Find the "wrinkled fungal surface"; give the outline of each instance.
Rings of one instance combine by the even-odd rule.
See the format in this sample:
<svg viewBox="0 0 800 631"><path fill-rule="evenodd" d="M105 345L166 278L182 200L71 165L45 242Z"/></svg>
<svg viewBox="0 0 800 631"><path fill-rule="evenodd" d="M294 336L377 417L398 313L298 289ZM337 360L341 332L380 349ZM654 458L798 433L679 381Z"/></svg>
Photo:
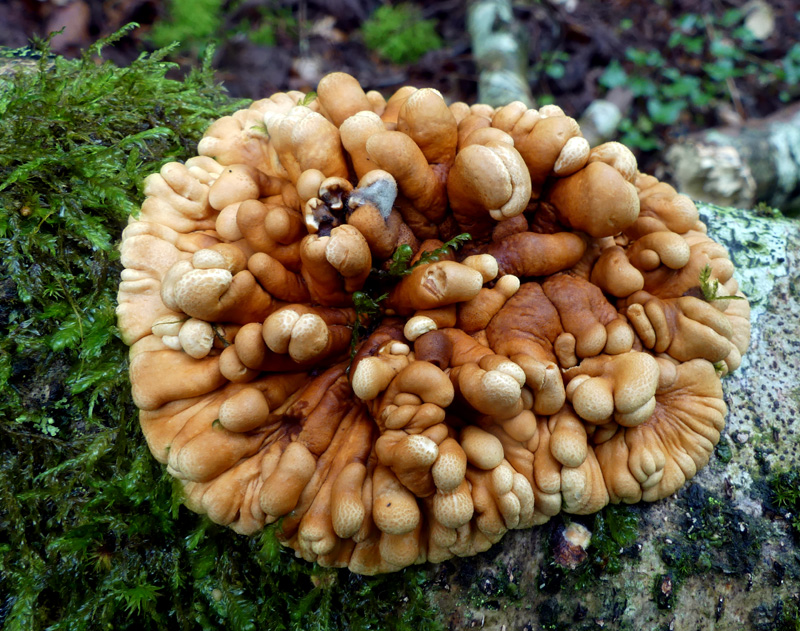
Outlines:
<svg viewBox="0 0 800 631"><path fill-rule="evenodd" d="M674 493L707 463L727 414L719 378L738 367L749 342L749 307L738 287L726 249L708 237L692 200L638 170L633 153L617 142L590 148L575 121L551 104L534 111L517 102L498 108L445 102L436 90L404 87L386 100L377 92L364 92L354 78L338 72L322 79L315 99L293 92L274 95L213 123L199 144L197 156L147 177L142 211L123 233L118 318L123 337L130 346L130 377L144 435L153 454L183 485L188 507L246 535L280 519L277 536L303 559L367 574L394 571L413 564L481 553L510 530L542 524L558 513L589 514L612 502L654 501Z"/></svg>

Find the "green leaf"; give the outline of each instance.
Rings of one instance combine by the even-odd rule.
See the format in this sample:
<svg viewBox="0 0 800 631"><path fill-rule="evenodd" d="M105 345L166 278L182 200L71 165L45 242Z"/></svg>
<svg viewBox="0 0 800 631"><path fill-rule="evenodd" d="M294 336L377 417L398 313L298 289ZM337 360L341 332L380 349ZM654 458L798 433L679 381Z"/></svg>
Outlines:
<svg viewBox="0 0 800 631"><path fill-rule="evenodd" d="M737 8L733 8L725 11L720 19L720 25L725 28L729 28L738 24L743 20L744 16L742 10Z"/></svg>
<svg viewBox="0 0 800 631"><path fill-rule="evenodd" d="M702 19L699 15L691 13L687 13L676 19L676 24L679 29L685 33L689 33L695 29L697 25L702 23Z"/></svg>
<svg viewBox="0 0 800 631"><path fill-rule="evenodd" d="M642 96L647 97L656 96L658 93L658 86L650 77L644 76L634 76L629 79L627 84L634 96Z"/></svg>
<svg viewBox="0 0 800 631"><path fill-rule="evenodd" d="M618 59L612 60L598 80L600 84L609 89L611 89L625 85L628 79L628 76Z"/></svg>
<svg viewBox="0 0 800 631"><path fill-rule="evenodd" d="M309 91L298 104L302 106L309 106L317 97L317 93L314 91Z"/></svg>
<svg viewBox="0 0 800 631"><path fill-rule="evenodd" d="M650 98L647 102L647 110L654 123L665 125L670 125L676 122L682 113L686 108L687 104L685 100L681 99L665 102L655 98Z"/></svg>
<svg viewBox="0 0 800 631"><path fill-rule="evenodd" d="M555 62L550 64L546 68L546 74L555 80L563 78L566 72L566 68L563 63Z"/></svg>
<svg viewBox="0 0 800 631"><path fill-rule="evenodd" d="M627 58L638 66L645 66L649 67L658 66L663 66L665 61L661 54L656 49L646 50L632 48L628 48L625 52Z"/></svg>
<svg viewBox="0 0 800 631"><path fill-rule="evenodd" d="M410 245L406 244L402 244L394 251L388 271L389 275L394 276L402 276L407 274L410 272L409 265L410 260L413 258L414 252Z"/></svg>

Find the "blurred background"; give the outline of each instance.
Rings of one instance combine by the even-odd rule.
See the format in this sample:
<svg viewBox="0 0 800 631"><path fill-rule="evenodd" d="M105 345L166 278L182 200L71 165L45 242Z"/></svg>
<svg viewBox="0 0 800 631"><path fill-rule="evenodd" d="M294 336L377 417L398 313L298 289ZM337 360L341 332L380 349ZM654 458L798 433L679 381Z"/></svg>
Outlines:
<svg viewBox="0 0 800 631"><path fill-rule="evenodd" d="M79 55L89 44L133 21L140 25L105 54L122 66L141 54L178 42L168 57L184 70L196 64L205 50L213 44L216 73L232 96L258 99L286 89L313 90L322 75L335 70L350 72L367 88L389 93L406 84L438 88L449 101L492 101L482 90L481 73L510 64L535 106L556 103L577 120L593 145L609 139L622 141L638 154L641 169L678 184L699 199L745 206L764 201L789 207L800 194L800 183L777 200L768 196L772 176L755 173L747 161L754 150L750 130L763 139L763 128L774 120L800 127L796 104L800 95L800 2L796 0L616 0L601 2L587 0L386 2L377 0L165 0L5 0L0 3L0 47L24 47L29 38L60 30L53 42L54 50L66 56ZM737 154L707 155L708 130L715 129L733 139ZM693 152L687 174L680 172L688 157L667 151L679 141ZM490 7L470 24L470 13L476 4ZM494 50L479 50L493 37L500 37ZM711 169L702 182L695 181L702 168Z"/></svg>

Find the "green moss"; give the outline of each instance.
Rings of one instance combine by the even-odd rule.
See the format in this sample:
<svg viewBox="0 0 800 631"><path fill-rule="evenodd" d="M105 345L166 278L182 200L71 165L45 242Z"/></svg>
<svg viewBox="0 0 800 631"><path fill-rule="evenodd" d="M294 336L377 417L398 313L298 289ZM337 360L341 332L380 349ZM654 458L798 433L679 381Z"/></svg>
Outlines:
<svg viewBox="0 0 800 631"><path fill-rule="evenodd" d="M715 454L717 459L726 464L732 459L732 452L730 442L726 436L722 435L719 441L715 447Z"/></svg>
<svg viewBox="0 0 800 631"><path fill-rule="evenodd" d="M378 8L362 26L362 31L367 47L377 52L383 57L395 63L413 63L429 51L441 48L442 42L435 29L435 21L423 19L419 8L412 4L400 4L396 6L385 5Z"/></svg>
<svg viewBox="0 0 800 631"><path fill-rule="evenodd" d="M661 557L668 569L673 591L677 591L681 583L688 577L711 572L740 575L752 572L761 548L761 539L755 530L752 518L741 511L732 507L726 502L713 496L698 484L693 484L681 493L681 500L685 502L686 508L680 529L663 537L661 541ZM659 587L654 590L657 594Z"/></svg>
<svg viewBox="0 0 800 631"><path fill-rule="evenodd" d="M197 48L208 44L214 36L218 36L222 29L224 17L222 0L171 0L167 5L167 14L165 18L156 22L153 26L149 36L150 41L157 47L168 46L176 42L184 49Z"/></svg>
<svg viewBox="0 0 800 631"><path fill-rule="evenodd" d="M114 310L120 267L115 243L141 197L142 178L168 161L193 156L198 138L210 122L245 105L228 98L206 64L181 82L166 79L165 51L143 56L125 69L97 58L105 41L74 62L52 56L45 41L26 53L35 63L15 66L0 82L0 383L0 505L0 627L12 631L103 629L439 629L428 600L425 575L415 569L383 577L365 578L299 561L277 544L271 529L256 537L242 537L180 507L180 493L143 444L127 376L127 349L116 336Z"/></svg>
<svg viewBox="0 0 800 631"><path fill-rule="evenodd" d="M592 533L586 559L572 571L556 563L552 553L552 544L540 571L537 584L541 591L552 593L565 589L583 592L591 589L594 584L604 576L621 572L626 562L634 562L638 557L640 550L636 544L639 522L637 510L629 506L612 504L595 514L591 525L587 525ZM551 534L555 537L564 525L563 517L559 515L550 521Z"/></svg>
<svg viewBox="0 0 800 631"><path fill-rule="evenodd" d="M800 470L796 469L777 471L769 478L770 500L785 516L796 539L800 539Z"/></svg>
<svg viewBox="0 0 800 631"><path fill-rule="evenodd" d="M800 631L800 607L799 596L795 594L792 598L778 599L772 603L763 603L755 607L750 613L748 619L749 627L755 631Z"/></svg>
<svg viewBox="0 0 800 631"><path fill-rule="evenodd" d="M466 586L465 599L473 609L483 609L496 610L511 606L518 606L522 595L518 582L520 573L511 566L501 561L493 568L489 568L483 572L469 577L469 580L465 581L463 575L460 582Z"/></svg>

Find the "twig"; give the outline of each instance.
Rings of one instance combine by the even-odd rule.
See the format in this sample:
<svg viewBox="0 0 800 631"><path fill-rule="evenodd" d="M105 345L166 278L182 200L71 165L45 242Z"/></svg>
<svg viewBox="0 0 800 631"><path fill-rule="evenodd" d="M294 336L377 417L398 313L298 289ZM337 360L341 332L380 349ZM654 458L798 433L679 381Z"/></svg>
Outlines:
<svg viewBox="0 0 800 631"><path fill-rule="evenodd" d="M301 56L305 57L308 53L309 49L309 45L306 26L307 18L307 4L306 0L300 0L298 11L298 44Z"/></svg>

